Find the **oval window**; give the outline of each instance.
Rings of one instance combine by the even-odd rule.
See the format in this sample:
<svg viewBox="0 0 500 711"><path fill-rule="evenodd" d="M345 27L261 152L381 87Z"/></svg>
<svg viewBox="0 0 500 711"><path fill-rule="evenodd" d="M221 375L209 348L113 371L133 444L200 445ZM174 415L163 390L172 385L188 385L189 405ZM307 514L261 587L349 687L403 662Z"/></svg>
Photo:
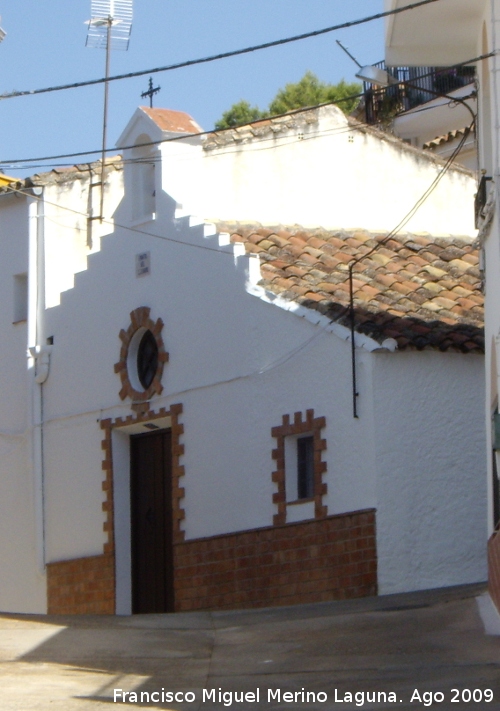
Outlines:
<svg viewBox="0 0 500 711"><path fill-rule="evenodd" d="M153 334L150 330L146 330L140 342L137 354L137 374L142 387L146 390L150 387L156 374L158 366L158 347L157 342Z"/></svg>

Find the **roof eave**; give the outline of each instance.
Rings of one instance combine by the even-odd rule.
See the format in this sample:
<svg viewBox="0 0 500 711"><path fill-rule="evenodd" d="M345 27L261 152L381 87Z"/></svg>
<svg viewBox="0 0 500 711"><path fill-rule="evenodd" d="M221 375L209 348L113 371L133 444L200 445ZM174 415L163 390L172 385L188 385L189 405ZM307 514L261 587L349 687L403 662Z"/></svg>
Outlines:
<svg viewBox="0 0 500 711"><path fill-rule="evenodd" d="M388 17L386 23L386 63L390 66L445 66L464 62L478 55L478 39L480 35L481 23L487 0L439 0L439 1ZM386 0L386 10L394 10L410 5L413 0Z"/></svg>

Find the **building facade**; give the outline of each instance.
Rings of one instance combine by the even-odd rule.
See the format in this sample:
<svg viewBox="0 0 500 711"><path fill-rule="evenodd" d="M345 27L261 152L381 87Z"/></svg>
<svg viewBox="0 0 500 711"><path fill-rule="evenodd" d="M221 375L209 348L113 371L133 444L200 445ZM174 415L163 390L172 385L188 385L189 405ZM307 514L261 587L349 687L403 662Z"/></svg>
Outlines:
<svg viewBox="0 0 500 711"><path fill-rule="evenodd" d="M483 581L486 573L484 511L486 491L482 418L483 356L481 277L471 222L464 219L446 232L439 208L448 193L459 192L461 204L473 188L470 173L459 168L445 176L425 207L429 234L418 233L423 217L414 217L413 232L396 236L372 252L389 231L390 218L374 209L346 212L340 185L326 211L322 171L304 179L304 165L292 160L305 147L330 146L336 172L353 186L375 186L380 196L391 188L389 169L380 175L381 155L409 174L402 210L438 175L442 161L355 125L336 113L307 112L281 122L200 138L195 122L183 113L140 108L121 137L122 156L106 163L103 221L95 218L100 165L82 166L13 183L0 191L0 229L5 257L2 261L3 315L0 427L1 466L0 609L10 612L117 613L194 610L301 603ZM284 187L301 195L303 204L276 202L276 226L270 226L271 206L254 180L263 165L287 176ZM349 316L348 264L359 258L354 274L354 323ZM357 169L347 155L353 147L363 159ZM310 228L317 210L328 226ZM399 172L392 171L393 195L398 195ZM308 226L286 228L300 214ZM462 536L464 515L469 517L468 538ZM350 339L355 328L354 364ZM353 393L353 363L358 383Z"/></svg>
<svg viewBox="0 0 500 711"><path fill-rule="evenodd" d="M486 390L485 413L488 460L488 490L489 494L488 517L490 573L490 594L500 608L500 541L497 532L500 515L497 455L500 443L497 433L499 360L498 351L500 327L499 293L500 285L500 262L497 183L499 170L498 93L498 36L500 17L500 4L495 0L475 0L471 2L453 2L443 0L435 5L418 9L419 23L411 23L410 12L392 17L387 26L386 48L388 63L404 61L418 64L431 59L442 67L474 60L479 87L477 124L479 137L480 179L476 201L476 215L486 279L485 294ZM387 3L388 8L400 7L406 3L392 1Z"/></svg>

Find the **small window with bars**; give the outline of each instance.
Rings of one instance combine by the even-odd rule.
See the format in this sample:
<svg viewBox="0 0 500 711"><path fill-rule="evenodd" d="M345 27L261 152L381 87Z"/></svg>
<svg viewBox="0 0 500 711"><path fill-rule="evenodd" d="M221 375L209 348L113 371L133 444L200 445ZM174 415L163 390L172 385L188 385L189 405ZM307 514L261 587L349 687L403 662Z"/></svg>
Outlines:
<svg viewBox="0 0 500 711"><path fill-rule="evenodd" d="M314 498L314 438L311 434L310 436L300 437L296 439L297 453L297 499L300 500Z"/></svg>
<svg viewBox="0 0 500 711"><path fill-rule="evenodd" d="M286 503L297 504L314 499L315 493L314 446L314 434L307 433L299 436L295 435L288 436L284 438L285 460L285 481Z"/></svg>

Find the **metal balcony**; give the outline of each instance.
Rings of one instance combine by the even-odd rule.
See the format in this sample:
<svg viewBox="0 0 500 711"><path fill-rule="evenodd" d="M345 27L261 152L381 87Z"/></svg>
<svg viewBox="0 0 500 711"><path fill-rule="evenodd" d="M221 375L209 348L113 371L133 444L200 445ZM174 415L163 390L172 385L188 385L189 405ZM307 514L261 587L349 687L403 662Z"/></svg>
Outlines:
<svg viewBox="0 0 500 711"><path fill-rule="evenodd" d="M445 95L467 85L475 83L475 68L467 66L456 68L422 67L387 67L383 61L375 65L383 69L393 76L398 83L386 88L380 88L364 81L365 121L370 124L389 122L395 115L403 113L437 98L435 92ZM413 86L405 86L406 81Z"/></svg>

